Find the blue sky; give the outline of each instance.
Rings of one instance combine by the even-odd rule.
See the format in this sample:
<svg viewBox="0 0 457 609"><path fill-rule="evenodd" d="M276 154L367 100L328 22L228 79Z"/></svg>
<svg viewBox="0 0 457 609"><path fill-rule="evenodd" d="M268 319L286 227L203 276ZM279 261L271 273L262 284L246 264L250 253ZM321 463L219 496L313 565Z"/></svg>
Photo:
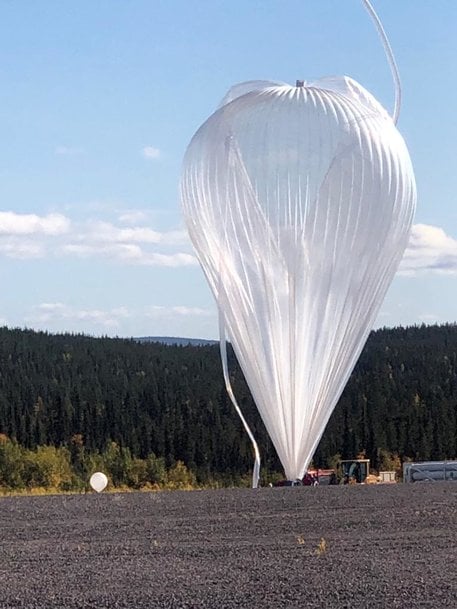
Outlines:
<svg viewBox="0 0 457 609"><path fill-rule="evenodd" d="M193 133L211 113L231 85L249 79L292 81L347 74L367 88L390 110L394 101L391 76L373 25L358 0L263 0L97 0L45 0L0 3L0 280L0 323L10 326L124 336L171 335L211 338L218 336L215 307L184 231L178 200L178 186L183 153ZM457 3L449 0L378 1L374 2L395 52L403 84L403 105L398 125L411 151L418 187L418 208L409 251L380 311L377 326L455 321L457 317L457 170L455 109L457 105Z"/></svg>

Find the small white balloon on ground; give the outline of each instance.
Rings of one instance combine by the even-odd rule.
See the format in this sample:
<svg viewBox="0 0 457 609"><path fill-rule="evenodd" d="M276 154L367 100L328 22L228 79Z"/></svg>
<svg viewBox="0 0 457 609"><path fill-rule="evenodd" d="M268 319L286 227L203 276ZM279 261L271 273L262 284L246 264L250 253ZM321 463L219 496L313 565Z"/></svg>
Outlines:
<svg viewBox="0 0 457 609"><path fill-rule="evenodd" d="M95 472L91 477L89 482L92 489L99 493L103 491L106 487L108 483L108 478L104 473L100 472Z"/></svg>

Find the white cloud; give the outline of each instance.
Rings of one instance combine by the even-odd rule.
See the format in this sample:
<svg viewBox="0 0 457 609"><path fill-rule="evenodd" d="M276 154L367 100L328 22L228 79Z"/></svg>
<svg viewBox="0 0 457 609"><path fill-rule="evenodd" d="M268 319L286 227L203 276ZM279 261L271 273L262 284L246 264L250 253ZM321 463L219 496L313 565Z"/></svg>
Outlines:
<svg viewBox="0 0 457 609"><path fill-rule="evenodd" d="M147 159L153 160L157 160L161 156L161 152L158 148L151 146L147 146L142 149L143 156Z"/></svg>
<svg viewBox="0 0 457 609"><path fill-rule="evenodd" d="M142 210L131 210L119 216L120 225L100 219L75 222L63 214L51 213L46 215L24 214L8 211L0 211L0 254L10 258L25 259L64 255L82 258L100 258L114 262L132 265L176 268L186 266L195 266L199 263L193 253L186 230L158 231L141 223L148 215ZM457 240L450 236L440 227L416 223L412 229L410 241L399 269L399 275L414 276L422 272L457 274Z"/></svg>
<svg viewBox="0 0 457 609"><path fill-rule="evenodd" d="M195 307L178 306L174 306L172 309L173 313L185 316L204 316L213 315L213 311L206 309Z"/></svg>
<svg viewBox="0 0 457 609"><path fill-rule="evenodd" d="M31 235L35 234L48 235L60 235L68 232L70 225L70 220L61 214L49 214L45 216L39 216L35 214L20 214L10 211L0 212L0 235Z"/></svg>
<svg viewBox="0 0 457 609"><path fill-rule="evenodd" d="M413 226L409 244L401 264L399 273L405 275L415 275L420 272L428 272L453 274L457 274L457 240L447 235L442 228L430 225L421 224L417 224Z"/></svg>
<svg viewBox="0 0 457 609"><path fill-rule="evenodd" d="M45 256L47 251L47 243L68 233L71 228L71 222L67 217L61 214L50 214L41 216L34 214L23 214L10 211L0 211L0 253L10 258L23 259L39 258Z"/></svg>
<svg viewBox="0 0 457 609"><path fill-rule="evenodd" d="M141 319L141 330L135 334L138 336L178 336L215 337L217 334L217 311L215 305L211 308L205 308L183 305L175 305L173 306L150 306L145 308L138 314L138 318Z"/></svg>
<svg viewBox="0 0 457 609"><path fill-rule="evenodd" d="M102 257L126 263L147 266L160 266L171 267L194 266L198 264L195 256L191 254L190 242L184 230L176 230L165 232L159 232L145 226L120 227L106 221L96 221L81 224L77 232L60 247L60 251L67 255L74 255L80 257ZM179 247L180 251L176 251Z"/></svg>
<svg viewBox="0 0 457 609"><path fill-rule="evenodd" d="M94 220L80 225L78 231L72 236L79 241L105 243L125 243L130 242L148 244L174 245L181 244L190 245L186 231L182 230L175 230L162 232L156 231L146 226L117 226L113 223L99 220Z"/></svg>
<svg viewBox="0 0 457 609"><path fill-rule="evenodd" d="M72 156L81 154L84 152L82 148L76 147L70 147L68 146L60 145L55 148L55 154L61 156Z"/></svg>
<svg viewBox="0 0 457 609"><path fill-rule="evenodd" d="M180 305L182 306L173 306L169 307L159 306L152 306L146 309L146 314L148 317L156 319L158 318L178 316L185 317L211 317L215 315L213 310L196 307L190 307Z"/></svg>
<svg viewBox="0 0 457 609"><path fill-rule="evenodd" d="M89 231L83 235L83 239L88 240L93 240L103 242L131 242L154 243L159 243L162 239L162 234L147 227L132 227L128 228L122 227L117 227L111 223L99 221L89 225Z"/></svg>
<svg viewBox="0 0 457 609"><path fill-rule="evenodd" d="M54 303L42 303L35 308L32 314L26 317L26 322L34 324L47 324L61 321L86 324L91 323L96 327L117 328L120 326L120 322L129 316L129 311L124 307L113 308L109 310L93 309L78 309L59 302Z"/></svg>
<svg viewBox="0 0 457 609"><path fill-rule="evenodd" d="M0 239L0 253L10 258L19 259L29 259L40 258L45 255L45 249L43 245L30 239L21 239L13 237L6 239Z"/></svg>
<svg viewBox="0 0 457 609"><path fill-rule="evenodd" d="M198 266L198 260L192 255L179 252L175 254L150 254L145 256L141 262L143 264L150 266L181 267L186 266Z"/></svg>
<svg viewBox="0 0 457 609"><path fill-rule="evenodd" d="M129 308L122 306L111 307L95 306L80 307L58 301L56 302L44 302L33 307L26 314L21 317L21 323L25 322L28 327L60 332L81 332L98 335L103 334L125 336L165 335L170 336L214 336L217 323L216 310L183 305L169 306L141 306Z"/></svg>
<svg viewBox="0 0 457 609"><path fill-rule="evenodd" d="M190 240L187 231L182 229L183 230L179 230L169 231L163 234L162 238L162 242L168 245L185 245L191 248Z"/></svg>
<svg viewBox="0 0 457 609"><path fill-rule="evenodd" d="M143 210L128 210L119 214L118 217L119 222L125 224L135 224L139 222L144 222L147 218L147 213Z"/></svg>
<svg viewBox="0 0 457 609"><path fill-rule="evenodd" d="M179 252L171 254L167 254L145 251L138 245L129 243L104 244L95 245L74 243L61 246L61 251L65 254L71 254L80 257L85 258L98 256L121 262L146 266L182 267L183 266L196 266L198 263L195 257L187 253Z"/></svg>
<svg viewBox="0 0 457 609"><path fill-rule="evenodd" d="M198 265L196 259L193 255L189 240L184 230L156 231L151 227L139 224L128 226L119 225L100 219L75 222L62 214L52 213L46 215L24 214L4 210L0 215L0 254L9 258L26 259L64 255L83 258L98 257L115 262L147 266L177 267ZM147 215L136 211L133 215L127 215L124 220L143 219Z"/></svg>
<svg viewBox="0 0 457 609"><path fill-rule="evenodd" d="M62 252L68 254L73 254L79 257L88 258L86 257L99 256L121 259L128 259L137 258L142 255L140 246L129 244L103 245L104 244L96 245L74 243L72 244L67 244L62 246Z"/></svg>

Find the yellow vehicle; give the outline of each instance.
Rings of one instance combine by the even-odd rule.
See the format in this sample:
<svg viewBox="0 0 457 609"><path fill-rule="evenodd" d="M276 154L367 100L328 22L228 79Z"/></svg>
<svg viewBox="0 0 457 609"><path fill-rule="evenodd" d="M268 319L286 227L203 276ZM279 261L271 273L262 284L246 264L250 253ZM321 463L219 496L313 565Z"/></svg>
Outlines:
<svg viewBox="0 0 457 609"><path fill-rule="evenodd" d="M363 459L344 460L340 461L338 469L339 471L339 477L342 484L390 484L396 482L396 471L380 471L379 474L374 473L370 473L370 459L361 458Z"/></svg>
<svg viewBox="0 0 457 609"><path fill-rule="evenodd" d="M340 476L343 484L364 484L370 481L370 459L354 459L352 460L344 460L340 461Z"/></svg>

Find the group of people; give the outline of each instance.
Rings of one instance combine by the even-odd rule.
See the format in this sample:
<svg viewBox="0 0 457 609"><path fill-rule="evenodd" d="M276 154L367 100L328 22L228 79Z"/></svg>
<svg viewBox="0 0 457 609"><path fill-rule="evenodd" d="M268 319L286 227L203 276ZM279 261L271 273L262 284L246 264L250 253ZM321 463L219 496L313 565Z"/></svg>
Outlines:
<svg viewBox="0 0 457 609"><path fill-rule="evenodd" d="M306 473L301 483L305 486L315 486L319 485L319 478L318 473Z"/></svg>

